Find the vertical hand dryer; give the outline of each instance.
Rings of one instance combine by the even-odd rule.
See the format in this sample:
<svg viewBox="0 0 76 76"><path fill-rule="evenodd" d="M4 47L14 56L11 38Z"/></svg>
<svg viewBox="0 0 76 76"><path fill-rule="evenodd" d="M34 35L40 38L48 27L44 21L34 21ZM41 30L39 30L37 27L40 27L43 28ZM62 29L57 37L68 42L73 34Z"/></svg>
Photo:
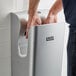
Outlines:
<svg viewBox="0 0 76 76"><path fill-rule="evenodd" d="M10 16L11 14L11 68L12 76L61 76L62 70L62 63L63 55L64 41L65 25L65 23L53 23L47 24L36 26L31 27L30 31L29 32L28 39L26 39L25 34L24 36L25 31L23 27L21 25L21 21L23 18L26 22L28 18L27 12L26 14L25 10L24 12L11 13ZM46 16L48 12L41 11L40 16L44 16L44 15Z"/></svg>

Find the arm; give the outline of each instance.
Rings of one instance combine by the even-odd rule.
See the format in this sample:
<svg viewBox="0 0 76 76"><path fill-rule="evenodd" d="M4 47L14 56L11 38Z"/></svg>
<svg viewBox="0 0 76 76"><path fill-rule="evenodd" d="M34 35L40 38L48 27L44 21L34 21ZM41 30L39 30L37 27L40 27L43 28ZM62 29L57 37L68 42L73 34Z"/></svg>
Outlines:
<svg viewBox="0 0 76 76"><path fill-rule="evenodd" d="M56 1L50 10L48 16L52 15L50 14L57 15L62 9L62 5L63 7L62 2L62 0L56 0Z"/></svg>
<svg viewBox="0 0 76 76"><path fill-rule="evenodd" d="M29 10L28 11L29 15L33 16L33 14L34 16L37 10L38 6L40 0L29 0Z"/></svg>
<svg viewBox="0 0 76 76"><path fill-rule="evenodd" d="M37 11L38 5L40 0L29 0L29 6L28 15L28 19L26 31L26 38L28 38L28 32L31 26L38 25L42 24L41 23L41 20L37 13Z"/></svg>
<svg viewBox="0 0 76 76"><path fill-rule="evenodd" d="M57 21L57 15L62 9L63 5L62 4L62 0L56 0L56 1L52 7L51 7L47 17L44 21L43 19L43 23L47 24L48 23L56 23Z"/></svg>

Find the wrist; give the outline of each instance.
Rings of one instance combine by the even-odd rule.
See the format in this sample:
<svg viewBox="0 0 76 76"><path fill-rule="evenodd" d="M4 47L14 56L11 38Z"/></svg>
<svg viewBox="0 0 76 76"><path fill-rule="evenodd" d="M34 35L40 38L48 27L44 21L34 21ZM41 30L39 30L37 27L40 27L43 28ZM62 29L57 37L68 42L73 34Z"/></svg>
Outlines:
<svg viewBox="0 0 76 76"><path fill-rule="evenodd" d="M36 11L32 9L31 8L28 12L28 14L31 18L32 17L36 14Z"/></svg>
<svg viewBox="0 0 76 76"><path fill-rule="evenodd" d="M31 12L28 16L29 20L30 19L34 18L38 16L37 12L35 13L32 14Z"/></svg>
<svg viewBox="0 0 76 76"><path fill-rule="evenodd" d="M50 10L48 16L48 17L52 17L57 16L57 13L54 12L56 11Z"/></svg>

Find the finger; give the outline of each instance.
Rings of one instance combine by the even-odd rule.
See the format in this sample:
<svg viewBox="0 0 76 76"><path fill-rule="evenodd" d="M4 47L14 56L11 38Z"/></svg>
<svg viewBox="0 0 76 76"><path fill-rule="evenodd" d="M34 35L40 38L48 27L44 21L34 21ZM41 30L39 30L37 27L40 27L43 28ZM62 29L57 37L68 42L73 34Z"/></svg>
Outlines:
<svg viewBox="0 0 76 76"><path fill-rule="evenodd" d="M44 18L44 23L42 24L48 24L52 22L52 21L48 16L45 20Z"/></svg>
<svg viewBox="0 0 76 76"><path fill-rule="evenodd" d="M26 40L28 37L28 33L31 26L33 26L34 22L33 20L29 21L28 20L26 31Z"/></svg>
<svg viewBox="0 0 76 76"><path fill-rule="evenodd" d="M44 24L45 23L46 24L53 23L49 20L45 20Z"/></svg>
<svg viewBox="0 0 76 76"><path fill-rule="evenodd" d="M39 24L35 22L34 24L35 26L39 25Z"/></svg>
<svg viewBox="0 0 76 76"><path fill-rule="evenodd" d="M37 19L36 22L38 25L41 25L42 21L39 19Z"/></svg>
<svg viewBox="0 0 76 76"><path fill-rule="evenodd" d="M26 30L26 40L28 37L28 30Z"/></svg>
<svg viewBox="0 0 76 76"><path fill-rule="evenodd" d="M55 17L54 22L57 23L57 17Z"/></svg>
<svg viewBox="0 0 76 76"><path fill-rule="evenodd" d="M26 32L26 39L28 39L28 32Z"/></svg>
<svg viewBox="0 0 76 76"><path fill-rule="evenodd" d="M26 34L26 38L28 38L28 34L29 30L31 27L31 25L32 27L34 23L32 22L27 24Z"/></svg>
<svg viewBox="0 0 76 76"><path fill-rule="evenodd" d="M29 19L27 25L29 27L33 25L35 21L34 19Z"/></svg>
<svg viewBox="0 0 76 76"><path fill-rule="evenodd" d="M28 39L28 32L26 32L26 39Z"/></svg>
<svg viewBox="0 0 76 76"><path fill-rule="evenodd" d="M54 23L57 23L57 20L54 20Z"/></svg>
<svg viewBox="0 0 76 76"><path fill-rule="evenodd" d="M29 26L30 23L27 24L26 33L26 40L28 37L28 32L30 28L30 24Z"/></svg>

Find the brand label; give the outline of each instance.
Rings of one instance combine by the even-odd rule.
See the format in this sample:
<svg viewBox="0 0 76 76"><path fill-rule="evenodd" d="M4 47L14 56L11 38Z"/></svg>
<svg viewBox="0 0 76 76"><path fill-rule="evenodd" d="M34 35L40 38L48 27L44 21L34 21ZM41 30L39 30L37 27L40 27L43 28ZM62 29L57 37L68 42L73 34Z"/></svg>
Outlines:
<svg viewBox="0 0 76 76"><path fill-rule="evenodd" d="M54 36L49 36L51 37L46 37L46 41L50 41L54 40Z"/></svg>

